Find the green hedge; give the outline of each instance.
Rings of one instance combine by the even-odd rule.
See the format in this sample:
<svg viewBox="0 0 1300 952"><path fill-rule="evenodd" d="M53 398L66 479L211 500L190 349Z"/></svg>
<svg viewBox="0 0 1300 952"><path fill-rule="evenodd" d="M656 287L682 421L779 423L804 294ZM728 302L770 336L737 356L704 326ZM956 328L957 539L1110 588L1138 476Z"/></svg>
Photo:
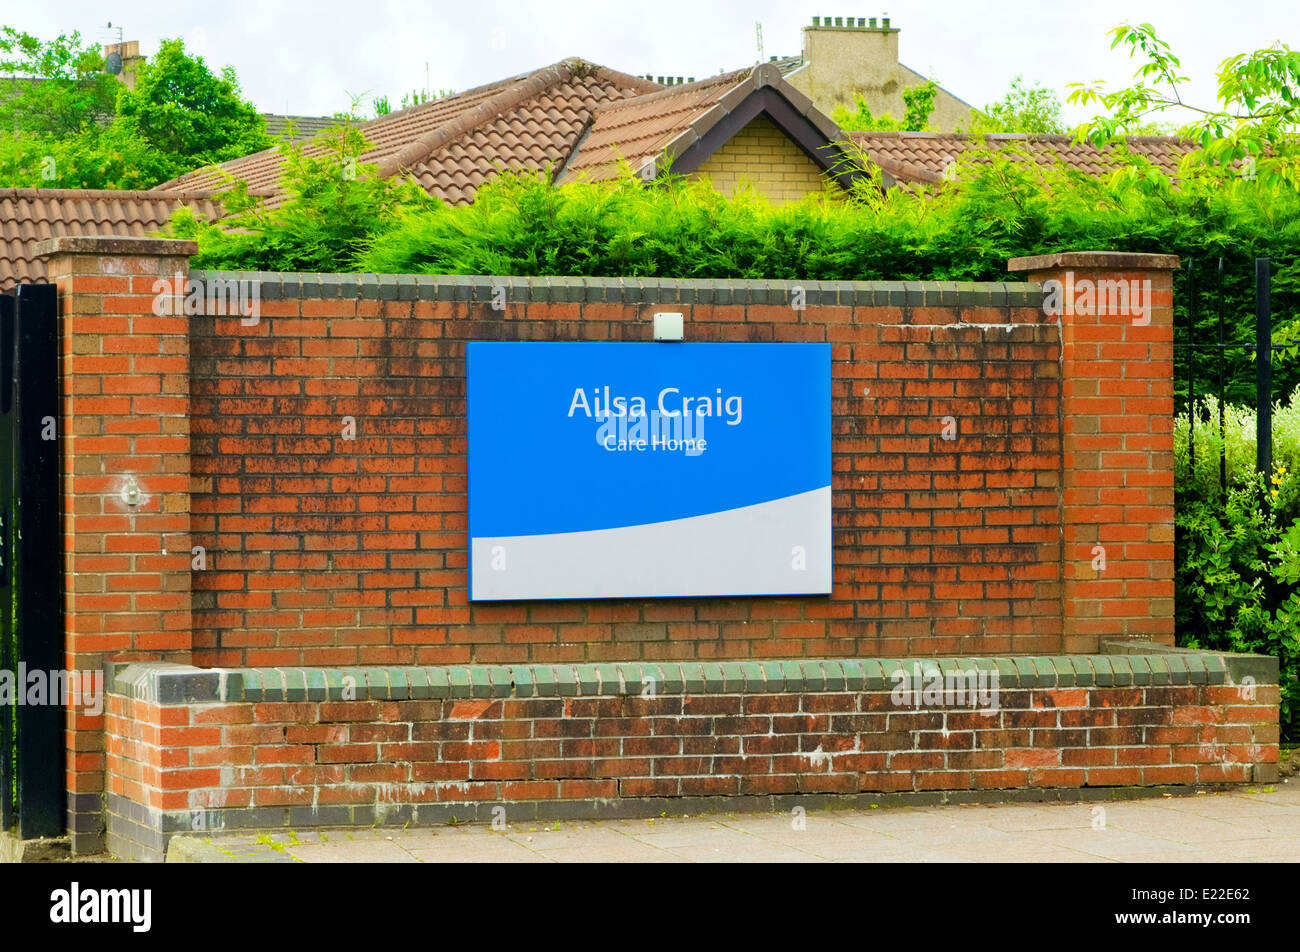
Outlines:
<svg viewBox="0 0 1300 952"><path fill-rule="evenodd" d="M1218 404L1213 398L1198 403L1202 413L1178 418L1174 430L1176 503L1175 568L1176 626L1179 645L1277 655L1281 666L1281 724L1284 735L1294 740L1300 732L1296 711L1300 701L1300 521L1300 392L1299 388L1274 411L1273 472L1265 475L1255 473L1256 416L1253 410L1225 405L1221 425ZM1226 457L1227 482L1224 486L1220 473L1220 457Z"/></svg>
<svg viewBox="0 0 1300 952"><path fill-rule="evenodd" d="M999 155L970 156L959 165L957 179L936 192L862 184L849 198L829 194L774 208L751 191L726 199L704 183L676 178L648 185L626 174L614 182L553 187L544 176L503 174L481 189L473 206L446 208L413 185L344 174L363 145L356 130L344 130L331 153L313 158L287 147L290 200L272 213L236 194L228 206L239 213L223 228L182 211L173 222L177 234L199 240L196 268L497 275L568 275L797 280L1010 280L1005 264L1011 257L1072 250L1118 250L1176 254L1194 265L1202 290L1193 316L1188 309L1187 268L1175 274L1175 320L1182 340L1194 315L1201 341L1217 336L1218 315L1224 315L1229 342L1254 341L1254 258L1273 260L1273 312L1279 338L1290 338L1300 304L1300 194L1210 169L1172 182L1139 156L1121 158L1110 175L1096 177ZM1225 498L1201 461L1194 474L1187 453L1187 350L1175 352L1178 426L1176 599L1179 643L1280 654L1284 669L1283 724L1294 733L1297 610L1294 547L1300 548L1296 502L1300 422L1294 399L1278 417L1278 501L1265 511L1257 505L1245 411L1230 410L1230 476ZM1196 358L1197 394L1224 369L1229 404L1253 401L1255 373L1251 355L1238 346L1221 359L1210 351ZM1282 351L1275 358L1276 393L1293 393L1300 385L1300 360ZM1202 422L1196 430L1202 461L1211 459L1218 428ZM1205 282L1223 258L1224 282Z"/></svg>
<svg viewBox="0 0 1300 952"><path fill-rule="evenodd" d="M196 222L184 211L176 221L177 233L200 240L199 267L284 271L355 271L440 274L637 276L797 280L1012 280L1005 267L1011 257L1071 250L1118 250L1175 254L1194 265L1202 290L1196 314L1201 341L1217 336L1217 314L1225 314L1229 342L1254 341L1254 258L1267 257L1274 263L1273 305L1279 336L1290 336L1300 303L1300 193L1209 171L1173 183L1141 157L1117 155L1112 173L1099 177L995 154L969 154L958 166L958 179L935 194L900 187L884 192L866 182L847 200L820 196L774 208L753 192L726 199L703 183L679 178L647 185L628 174L613 182L552 187L545 176L503 174L481 189L473 206L445 207L412 185L343 174L364 144L354 128L336 138L333 151L315 159L288 148L290 201L272 213L248 209L227 228ZM1253 400L1254 372L1250 353L1236 346L1225 359L1228 399L1241 404ZM1278 360L1278 393L1300 386L1300 361ZM1218 374L1219 358L1209 351L1196 357L1199 393ZM1185 268L1175 275L1176 319L1183 334L1188 320ZM1179 349L1175 374L1180 407L1188 389L1186 351ZM1205 282L1221 257L1225 263L1223 288Z"/></svg>

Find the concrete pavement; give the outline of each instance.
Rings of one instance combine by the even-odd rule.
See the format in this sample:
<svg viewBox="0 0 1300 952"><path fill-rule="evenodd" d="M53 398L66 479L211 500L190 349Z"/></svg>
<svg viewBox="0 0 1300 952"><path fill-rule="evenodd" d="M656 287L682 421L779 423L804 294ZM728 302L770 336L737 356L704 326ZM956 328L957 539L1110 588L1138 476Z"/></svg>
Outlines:
<svg viewBox="0 0 1300 952"><path fill-rule="evenodd" d="M385 828L240 835L174 841L171 858L190 862L419 863L506 862L1091 862L1300 862L1300 782L1292 780L1225 793L1107 802L964 805L819 811L804 814L717 814L679 818L510 824L501 830L484 825L413 829Z"/></svg>

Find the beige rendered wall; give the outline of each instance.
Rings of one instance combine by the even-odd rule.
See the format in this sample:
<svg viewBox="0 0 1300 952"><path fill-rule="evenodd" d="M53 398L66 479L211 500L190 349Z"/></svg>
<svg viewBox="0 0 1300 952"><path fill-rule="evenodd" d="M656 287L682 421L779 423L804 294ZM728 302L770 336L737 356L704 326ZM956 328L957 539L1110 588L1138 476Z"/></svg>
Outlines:
<svg viewBox="0 0 1300 952"><path fill-rule="evenodd" d="M901 94L905 88L925 83L924 77L899 63L899 29L890 28L804 27L803 32L803 66L784 78L813 101L816 107L828 115L841 103L852 108L855 93L860 93L874 116L888 115L902 120L906 107ZM971 107L941 88L937 93L929 126L936 131L949 132L970 123Z"/></svg>

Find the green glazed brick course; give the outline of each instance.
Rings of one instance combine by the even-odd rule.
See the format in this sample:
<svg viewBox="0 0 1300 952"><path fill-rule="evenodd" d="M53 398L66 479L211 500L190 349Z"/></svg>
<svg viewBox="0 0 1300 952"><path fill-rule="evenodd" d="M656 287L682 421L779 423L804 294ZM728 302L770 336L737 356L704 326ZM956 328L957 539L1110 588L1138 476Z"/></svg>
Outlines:
<svg viewBox="0 0 1300 952"><path fill-rule="evenodd" d="M279 671L274 669L261 669L257 672L260 685L260 693L257 699L266 702L279 702L284 700L283 677Z"/></svg>
<svg viewBox="0 0 1300 952"><path fill-rule="evenodd" d="M831 692L843 691L845 687L845 678L842 664L838 661L828 660L821 663L824 679L824 690Z"/></svg>
<svg viewBox="0 0 1300 952"><path fill-rule="evenodd" d="M1255 684L1279 684L1279 663L1276 657L1258 655L1222 655L1226 665L1226 683L1233 684L1250 683L1243 680L1251 677Z"/></svg>
<svg viewBox="0 0 1300 952"><path fill-rule="evenodd" d="M1093 666L1097 687L1109 687L1114 686L1114 675L1111 666L1109 656L1096 655L1089 658Z"/></svg>
<svg viewBox="0 0 1300 952"><path fill-rule="evenodd" d="M344 696L359 700L368 698L365 669L355 668L344 668L343 673L345 686L349 692Z"/></svg>
<svg viewBox="0 0 1300 952"><path fill-rule="evenodd" d="M555 692L558 696L567 697L577 696L579 692L578 680L573 667L563 665L554 667L555 679Z"/></svg>
<svg viewBox="0 0 1300 952"><path fill-rule="evenodd" d="M1184 685L1189 683L1189 673L1185 657L1180 654L1172 653L1164 657L1169 669L1171 683L1175 685Z"/></svg>
<svg viewBox="0 0 1300 952"><path fill-rule="evenodd" d="M600 688L600 680L598 672L594 665L576 665L574 671L578 688L578 694L584 696L593 696L601 693Z"/></svg>
<svg viewBox="0 0 1300 952"><path fill-rule="evenodd" d="M906 667L903 661L898 659L881 659L877 662L880 667L880 681L877 688L874 679L869 682L875 689L889 690L897 683L894 672L902 670L906 673L911 670Z"/></svg>
<svg viewBox="0 0 1300 952"><path fill-rule="evenodd" d="M757 662L745 662L740 665L744 683L741 690L747 693L761 693L768 690L763 669Z"/></svg>
<svg viewBox="0 0 1300 952"><path fill-rule="evenodd" d="M1147 659L1140 655L1128 656L1132 671L1134 685L1141 686L1148 686L1152 684L1152 672L1151 667Z"/></svg>
<svg viewBox="0 0 1300 952"><path fill-rule="evenodd" d="M478 666L468 668L472 697L478 699L491 698L492 690L489 669Z"/></svg>
<svg viewBox="0 0 1300 952"><path fill-rule="evenodd" d="M674 663L664 663L656 666L661 680L655 689L660 692L674 694L684 692L684 677L682 666Z"/></svg>
<svg viewBox="0 0 1300 952"><path fill-rule="evenodd" d="M722 665L716 662L706 662L701 665L705 693L722 693L725 689L725 679Z"/></svg>
<svg viewBox="0 0 1300 952"><path fill-rule="evenodd" d="M455 698L469 697L471 688L469 671L464 667L448 668L447 673L449 685L449 692L448 697Z"/></svg>
<svg viewBox="0 0 1300 952"><path fill-rule="evenodd" d="M1208 684L1208 672L1204 656L1190 653L1182 656L1188 668L1189 684Z"/></svg>
<svg viewBox="0 0 1300 952"><path fill-rule="evenodd" d="M918 670L922 685L933 680L937 677L942 681L943 673L937 659L922 659L918 662L914 662L909 672L910 676L915 680Z"/></svg>
<svg viewBox="0 0 1300 952"><path fill-rule="evenodd" d="M1055 672L1057 686L1065 688L1077 686L1077 674L1068 657L1062 656L1054 656L1049 659Z"/></svg>
<svg viewBox="0 0 1300 952"><path fill-rule="evenodd" d="M597 666L597 673L599 681L599 693L605 695L617 695L623 693L623 685L617 666L613 664L602 664Z"/></svg>
<svg viewBox="0 0 1300 952"><path fill-rule="evenodd" d="M945 658L937 660L940 674L945 685L950 682L950 674L954 680L968 667L963 664L961 659L954 659Z"/></svg>
<svg viewBox="0 0 1300 952"><path fill-rule="evenodd" d="M1218 685L1224 684L1227 679L1227 666L1223 657L1215 653L1203 656L1207 671L1208 683Z"/></svg>
<svg viewBox="0 0 1300 952"><path fill-rule="evenodd" d="M815 661L805 661L800 664L804 680L804 690L818 692L826 690L826 676L820 664Z"/></svg>
<svg viewBox="0 0 1300 952"><path fill-rule="evenodd" d="M1147 657L1147 661L1151 669L1152 675L1151 685L1171 684L1169 668L1166 659L1167 655L1152 655Z"/></svg>
<svg viewBox="0 0 1300 952"><path fill-rule="evenodd" d="M1117 655L1108 657L1111 667L1114 687L1132 686L1134 682L1130 662L1127 656Z"/></svg>
<svg viewBox="0 0 1300 952"><path fill-rule="evenodd" d="M622 680L624 693L631 695L638 695L642 693L646 685L653 682L655 692L660 689L659 678L647 669L638 664L622 663L616 666Z"/></svg>
<svg viewBox="0 0 1300 952"><path fill-rule="evenodd" d="M555 696L558 692L557 682L554 671L550 666L541 665L533 669L535 690L538 696L547 697Z"/></svg>
<svg viewBox="0 0 1300 952"><path fill-rule="evenodd" d="M879 660L870 659L863 661L863 670L864 676L863 689L868 691L881 690L886 687L886 678L884 665Z"/></svg>
<svg viewBox="0 0 1300 952"><path fill-rule="evenodd" d="M427 671L422 668L408 668L406 672L409 698L413 700L426 700L432 697Z"/></svg>
<svg viewBox="0 0 1300 952"><path fill-rule="evenodd" d="M1042 284L1022 282L849 282L729 279L676 279L639 277L408 275L339 274L197 271L191 273L199 281L213 278L256 280L263 300L325 299L330 300L412 300L491 303L495 287L506 287L509 303L557 303L694 304L777 305L789 302L793 287L803 287L807 307L846 306L1038 307L1043 298Z"/></svg>
<svg viewBox="0 0 1300 952"><path fill-rule="evenodd" d="M514 686L516 697L530 697L535 694L534 673L533 669L526 665L513 665L510 669L511 676Z"/></svg>
<svg viewBox="0 0 1300 952"><path fill-rule="evenodd" d="M745 681L744 672L741 664L737 662L727 662L722 664L723 692L728 693L742 693L745 689Z"/></svg>
<svg viewBox="0 0 1300 952"><path fill-rule="evenodd" d="M863 662L858 660L846 660L841 662L845 681L845 690L856 692L863 690L865 679L865 672Z"/></svg>
<svg viewBox="0 0 1300 952"><path fill-rule="evenodd" d="M698 694L704 692L705 678L703 670L699 663L681 663L681 668L683 679L683 694Z"/></svg>
<svg viewBox="0 0 1300 952"><path fill-rule="evenodd" d="M791 661L782 662L782 673L785 691L801 691L805 689L805 677L803 669L799 662Z"/></svg>
<svg viewBox="0 0 1300 952"><path fill-rule="evenodd" d="M328 700L328 683L324 669L303 669L307 701L316 702ZM415 672L420 669L411 669Z"/></svg>
<svg viewBox="0 0 1300 952"><path fill-rule="evenodd" d="M340 701L344 699L346 689L344 684L342 672L336 669L327 669L324 673L326 684L326 699L330 701ZM247 682L245 687L247 691Z"/></svg>
<svg viewBox="0 0 1300 952"><path fill-rule="evenodd" d="M432 667L196 669L185 665L153 662L111 663L107 667L109 692L166 704L232 702L320 701L580 696L639 694L652 682L656 694L876 691L893 689L899 670L909 682L919 674L924 682L938 674L945 682L971 671L996 671L1001 688L1097 687L1237 683L1247 675L1260 684L1276 683L1277 659L1261 656L1173 650L1146 654L1125 653L1039 657L790 660L639 664L631 662L569 665L483 665Z"/></svg>
<svg viewBox="0 0 1300 952"><path fill-rule="evenodd" d="M784 666L779 662L765 662L761 665L764 672L764 678L768 692L781 692L785 690Z"/></svg>
<svg viewBox="0 0 1300 952"><path fill-rule="evenodd" d="M444 699L452 697L450 676L446 669L438 668L426 669L429 686L429 698L434 699Z"/></svg>

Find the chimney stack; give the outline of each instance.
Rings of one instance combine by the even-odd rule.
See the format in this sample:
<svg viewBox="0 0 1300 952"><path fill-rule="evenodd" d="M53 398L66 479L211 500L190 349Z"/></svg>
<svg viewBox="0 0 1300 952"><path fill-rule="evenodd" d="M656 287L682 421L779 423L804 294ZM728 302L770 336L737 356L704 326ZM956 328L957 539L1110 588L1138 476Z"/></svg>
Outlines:
<svg viewBox="0 0 1300 952"><path fill-rule="evenodd" d="M804 27L804 30L845 30L886 32L896 29L891 27L891 21L889 17L878 18L874 17L867 18L861 17L826 17L814 16L810 27Z"/></svg>
<svg viewBox="0 0 1300 952"><path fill-rule="evenodd" d="M105 45L103 49L106 62L106 68L114 64L110 62L115 56L120 64L118 69L107 69L112 73L131 90L135 88L137 69L144 62L144 58L139 54L139 41L125 41L118 43Z"/></svg>

